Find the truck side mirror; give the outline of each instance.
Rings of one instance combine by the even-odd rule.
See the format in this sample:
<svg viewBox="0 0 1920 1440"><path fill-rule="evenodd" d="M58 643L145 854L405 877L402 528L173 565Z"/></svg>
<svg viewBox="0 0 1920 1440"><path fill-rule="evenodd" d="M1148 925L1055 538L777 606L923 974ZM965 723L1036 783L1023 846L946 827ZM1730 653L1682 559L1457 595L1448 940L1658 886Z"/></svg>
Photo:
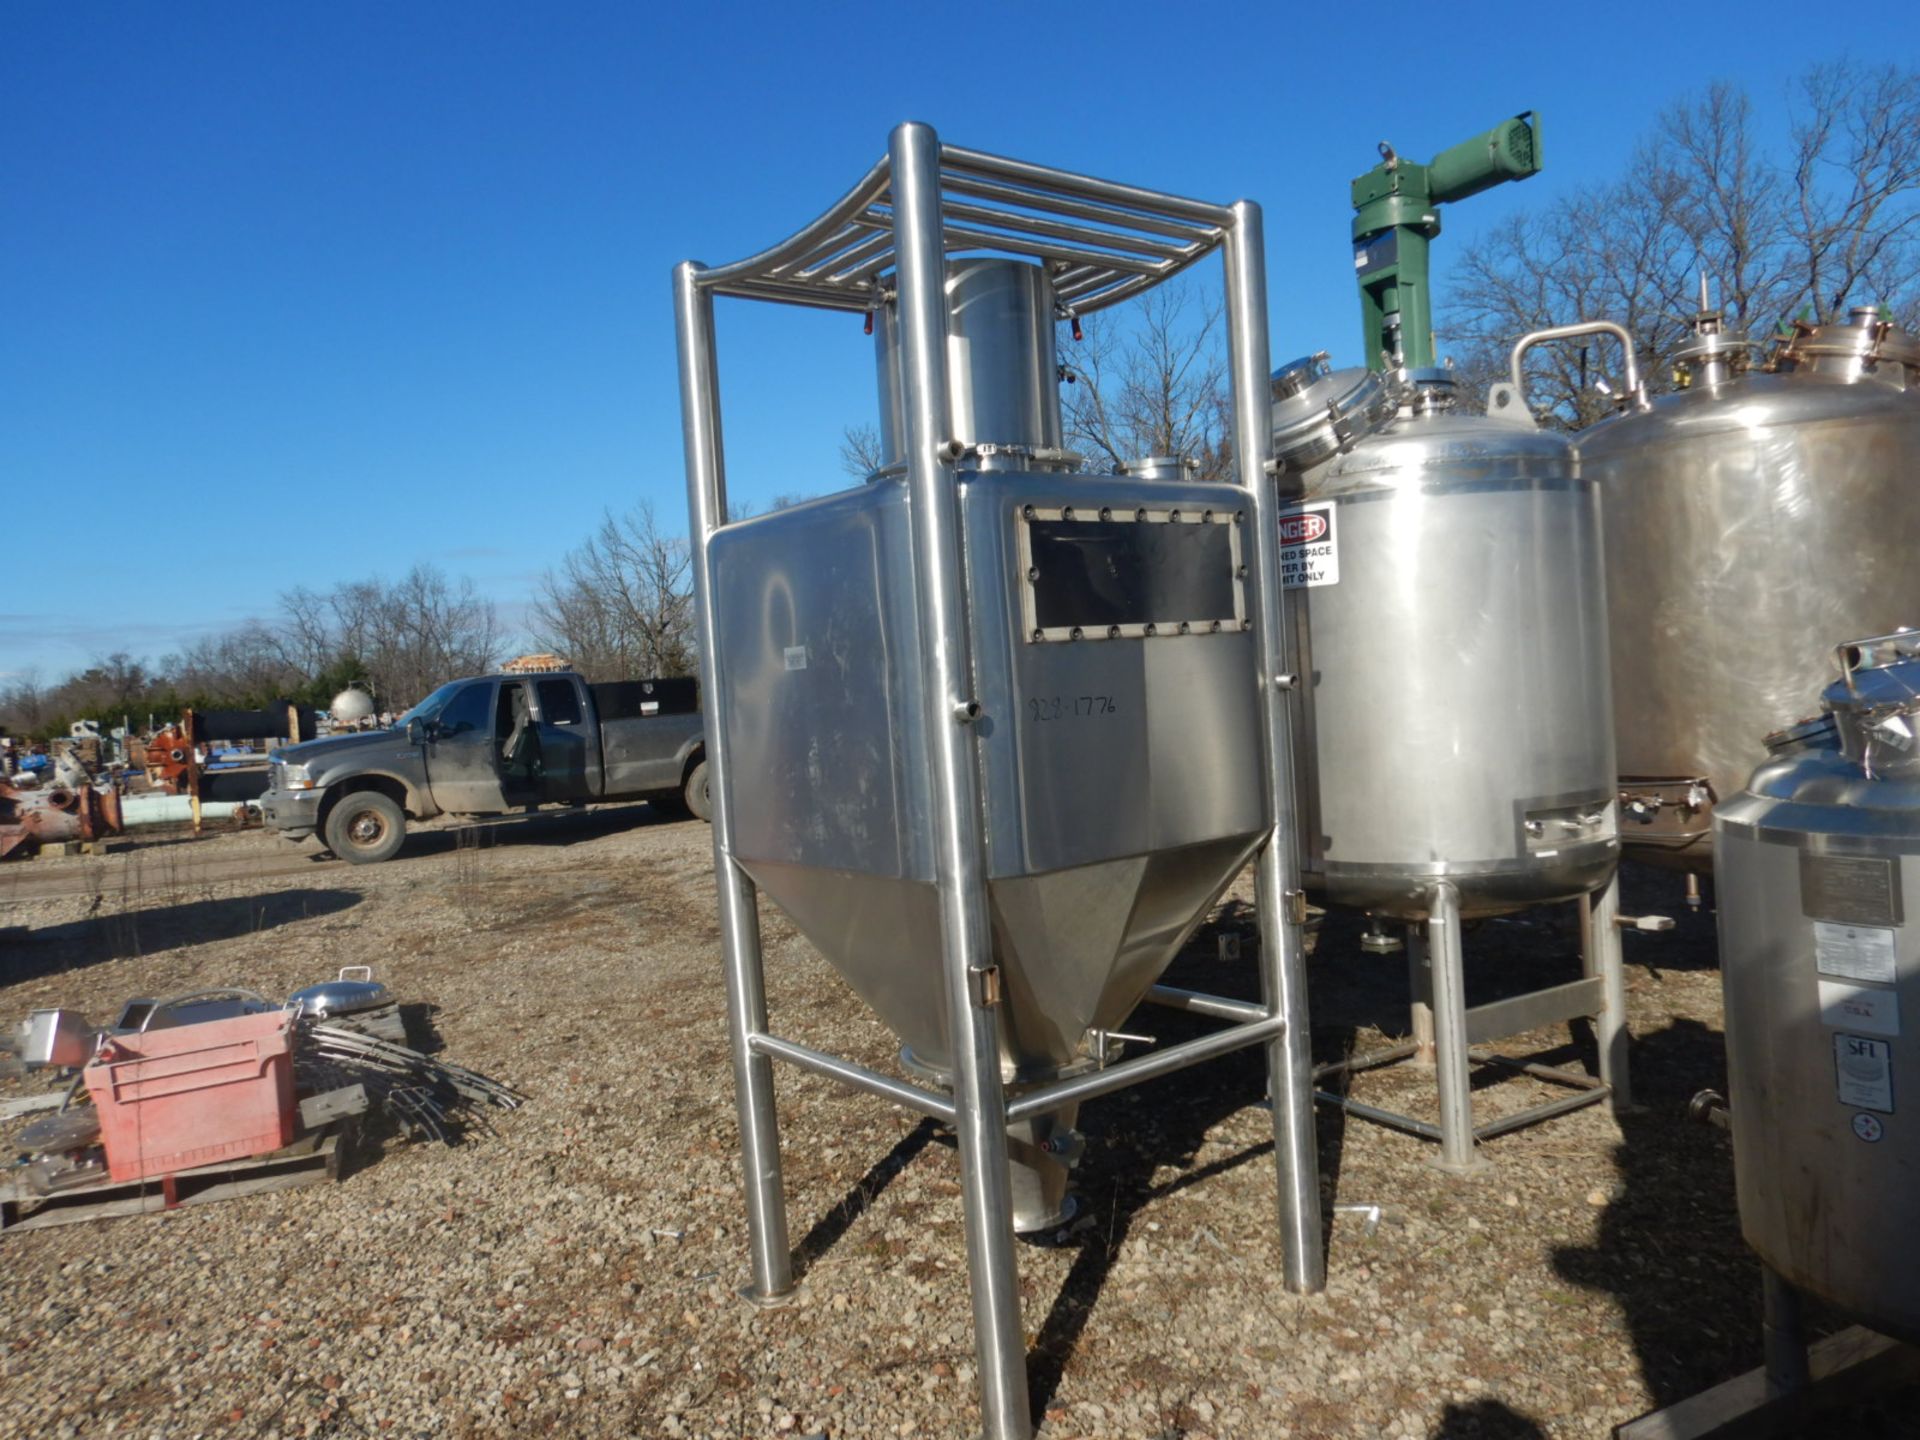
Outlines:
<svg viewBox="0 0 1920 1440"><path fill-rule="evenodd" d="M424 743L427 737L426 725L424 721L416 717L408 720L406 728L406 735L410 744L418 745Z"/></svg>

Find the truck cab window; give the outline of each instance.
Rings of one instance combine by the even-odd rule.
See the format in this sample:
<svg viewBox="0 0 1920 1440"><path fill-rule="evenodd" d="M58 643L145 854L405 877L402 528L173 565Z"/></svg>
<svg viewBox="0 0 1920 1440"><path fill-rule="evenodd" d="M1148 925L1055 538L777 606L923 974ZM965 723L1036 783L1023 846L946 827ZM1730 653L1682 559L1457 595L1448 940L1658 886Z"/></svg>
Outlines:
<svg viewBox="0 0 1920 1440"><path fill-rule="evenodd" d="M538 780L543 767L538 733L530 711L528 688L523 682L512 681L502 684L496 719L502 784L510 800L521 795Z"/></svg>
<svg viewBox="0 0 1920 1440"><path fill-rule="evenodd" d="M573 683L565 680L549 679L538 681L537 690L542 718L547 724L562 725L578 724L582 718L578 696Z"/></svg>
<svg viewBox="0 0 1920 1440"><path fill-rule="evenodd" d="M485 729L489 723L492 697L490 684L483 682L466 686L448 701L438 716L438 730L441 737L450 737Z"/></svg>

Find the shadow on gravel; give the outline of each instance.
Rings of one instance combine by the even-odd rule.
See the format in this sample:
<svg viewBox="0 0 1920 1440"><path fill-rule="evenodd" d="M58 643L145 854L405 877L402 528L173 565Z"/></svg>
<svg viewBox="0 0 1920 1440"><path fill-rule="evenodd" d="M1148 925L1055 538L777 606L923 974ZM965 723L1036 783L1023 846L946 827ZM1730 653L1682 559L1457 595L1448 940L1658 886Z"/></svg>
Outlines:
<svg viewBox="0 0 1920 1440"><path fill-rule="evenodd" d="M102 913L77 921L32 929L0 950L0 984L13 984L107 960L242 937L313 917L336 914L362 903L361 893L347 890L301 888L242 897L194 901Z"/></svg>
<svg viewBox="0 0 1920 1440"><path fill-rule="evenodd" d="M704 823L660 810L647 802L603 806L588 810L556 810L492 820L466 826L410 832L397 860L450 854L462 847L462 834L479 831L485 847L572 846L659 825Z"/></svg>
<svg viewBox="0 0 1920 1440"><path fill-rule="evenodd" d="M1601 1219L1597 1244L1556 1251L1553 1266L1569 1282L1613 1296L1630 1330L1646 1387L1662 1407L1750 1368L1760 1361L1760 1283L1757 1263L1740 1238L1728 1136L1685 1117L1687 1100L1702 1087L1724 1088L1724 1043L1720 1032L1683 1018L1653 1033L1636 1036L1632 1056L1636 1111L1619 1117L1623 1141L1614 1154L1621 1180Z"/></svg>
<svg viewBox="0 0 1920 1440"><path fill-rule="evenodd" d="M1537 1423L1500 1402L1483 1400L1467 1405L1449 1404L1444 1411L1438 1428L1431 1432L1431 1440L1546 1440L1547 1432Z"/></svg>
<svg viewBox="0 0 1920 1440"><path fill-rule="evenodd" d="M1044 1415L1079 1344L1092 1311L1141 1209L1151 1202L1256 1161L1272 1169L1274 1146L1269 1138L1201 1166L1194 1163L1209 1133L1228 1117L1262 1103L1267 1088L1264 1049L1255 1046L1182 1071L1175 1082L1151 1082L1087 1103L1079 1126L1089 1138L1088 1151L1073 1175L1082 1215L1065 1242L1079 1250L1028 1355L1030 1395L1036 1420ZM1198 933L1165 973L1165 983L1241 999L1259 1000L1257 970L1248 951L1257 941L1249 909L1232 903ZM1128 1025L1149 1030L1161 1048L1219 1030L1220 1023L1170 1010L1143 1006ZM1221 1263L1235 1259L1223 1239L1202 1227L1190 1242ZM1216 937L1223 931L1241 936L1242 960L1220 962ZM1323 1196L1337 1170L1338 1152L1328 1155L1322 1131ZM1155 1183L1152 1175L1163 1166L1182 1172ZM1181 1424L1177 1405L1163 1417Z"/></svg>
<svg viewBox="0 0 1920 1440"><path fill-rule="evenodd" d="M434 1018L442 1009L437 1005L424 1002L401 1003L398 1008L408 1047L422 1054L435 1054L444 1049L444 1041L437 1029Z"/></svg>
<svg viewBox="0 0 1920 1440"><path fill-rule="evenodd" d="M938 1122L928 1117L906 1135L856 1183L810 1229L791 1253L796 1283L805 1277L808 1270L829 1251L866 1212L898 1175L937 1137L945 1132Z"/></svg>
<svg viewBox="0 0 1920 1440"><path fill-rule="evenodd" d="M1573 1283L1614 1296L1630 1329L1653 1408L1664 1408L1762 1364L1761 1267L1740 1236L1730 1136L1686 1117L1688 1100L1702 1088L1727 1089L1724 1035L1697 1021L1681 1018L1654 1032L1635 1034L1631 1059L1636 1111L1620 1118L1623 1141L1615 1153L1621 1181L1603 1216L1595 1246L1561 1249L1553 1260L1559 1273ZM1629 865L1623 872L1623 911L1672 915L1677 929L1669 934L1627 938L1629 962L1657 972L1717 969L1717 945L1710 884L1697 911L1685 906L1684 878L1676 873ZM1821 1413L1814 1434L1878 1440L1920 1436L1920 1388L1906 1387ZM1850 1322L1814 1304L1809 1314L1815 1334L1831 1333Z"/></svg>

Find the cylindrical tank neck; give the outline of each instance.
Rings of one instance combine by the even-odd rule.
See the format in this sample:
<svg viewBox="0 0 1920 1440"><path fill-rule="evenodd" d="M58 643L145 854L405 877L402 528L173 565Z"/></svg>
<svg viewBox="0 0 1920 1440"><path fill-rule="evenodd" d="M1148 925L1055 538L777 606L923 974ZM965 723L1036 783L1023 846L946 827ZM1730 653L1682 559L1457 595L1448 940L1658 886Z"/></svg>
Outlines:
<svg viewBox="0 0 1920 1440"><path fill-rule="evenodd" d="M1056 300L1050 280L1040 266L1002 258L968 258L947 262L945 288L948 311L947 384L953 439L970 448L977 468L1062 468L1078 460L1064 452L1055 335ZM897 304L886 305L875 328L882 465L893 465L904 458L905 403Z"/></svg>
<svg viewBox="0 0 1920 1440"><path fill-rule="evenodd" d="M1920 388L1920 345L1873 306L1854 306L1845 321L1819 325L1795 320L1791 334L1782 338L1767 367L1778 372L1819 374L1854 381L1869 379L1904 389Z"/></svg>
<svg viewBox="0 0 1920 1440"><path fill-rule="evenodd" d="M1443 366L1405 369L1397 373L1400 386L1400 416L1405 417L1427 417L1448 414L1454 410L1458 401L1455 377L1451 369Z"/></svg>
<svg viewBox="0 0 1920 1440"><path fill-rule="evenodd" d="M1679 374L1676 378L1682 388L1715 387L1728 381L1746 370L1751 348L1742 337L1727 331L1722 312L1704 307L1689 322L1693 340L1673 357Z"/></svg>

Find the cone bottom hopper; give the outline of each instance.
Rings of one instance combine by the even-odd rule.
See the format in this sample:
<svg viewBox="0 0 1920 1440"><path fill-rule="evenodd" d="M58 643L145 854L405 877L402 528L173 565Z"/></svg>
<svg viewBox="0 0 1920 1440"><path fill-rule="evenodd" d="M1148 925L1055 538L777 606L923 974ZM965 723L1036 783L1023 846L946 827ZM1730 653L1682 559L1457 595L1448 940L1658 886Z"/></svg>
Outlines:
<svg viewBox="0 0 1920 1440"><path fill-rule="evenodd" d="M1120 1027L1266 833L1250 635L1242 628L1237 533L1245 524L1234 488L1015 471L961 474L958 487L971 574L973 668L985 715L976 727L985 787L988 911L1000 996L1002 1082L1017 1088L1107 1062L1105 1031ZM731 795L736 857L744 869L896 1034L922 1074L949 1075L951 1017L941 967L939 894L923 825L926 784L917 741L924 730L904 487L883 483L731 526L712 540L713 622L733 665L719 679L734 763L759 779ZM1087 579L1125 574L1148 552L1192 572L1176 578L1208 614L1144 610L1107 626L1166 622L1166 634L1036 641L1058 605L1164 604L1150 586L1102 597ZM1018 1229L1044 1229L1061 1218L1051 1201L1015 1214ZM1063 1177L1048 1176L1040 1188L1053 1196Z"/></svg>
<svg viewBox="0 0 1920 1440"><path fill-rule="evenodd" d="M1021 1440L1032 1435L1014 1231L1062 1220L1080 1102L1242 1048L1263 1047L1273 1100L1285 1285L1298 1293L1324 1284L1291 793L1275 500L1266 481L1266 310L1258 208L1209 204L942 145L925 125L896 128L886 157L823 215L782 243L729 266L679 266L675 294L720 914L755 1302L776 1303L793 1288L771 1061L779 1059L949 1123L957 1142L984 1435ZM1135 295L1219 247L1225 253L1238 484L1083 473L1061 446L1054 323ZM877 324L885 464L860 489L728 524L712 299L719 294L867 313ZM901 1040L904 1079L813 1049L770 1028L755 905L763 889ZM1160 972L1250 858L1258 868L1261 1004L1155 988ZM1198 1038L1123 1058L1110 1032L1144 997L1233 1023Z"/></svg>

